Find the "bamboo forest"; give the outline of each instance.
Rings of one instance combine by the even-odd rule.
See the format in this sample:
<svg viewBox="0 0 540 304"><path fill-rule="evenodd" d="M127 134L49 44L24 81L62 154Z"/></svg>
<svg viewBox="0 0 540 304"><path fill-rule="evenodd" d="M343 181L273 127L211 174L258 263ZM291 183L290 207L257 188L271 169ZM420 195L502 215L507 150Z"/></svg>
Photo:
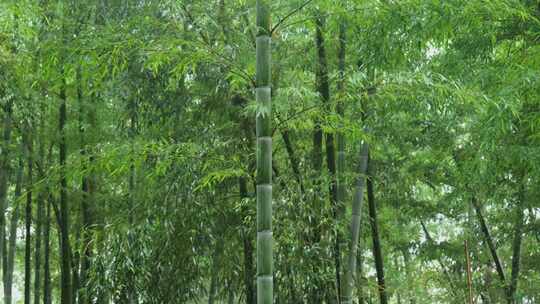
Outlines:
<svg viewBox="0 0 540 304"><path fill-rule="evenodd" d="M540 0L0 0L0 303L11 304L515 304L540 304Z"/></svg>

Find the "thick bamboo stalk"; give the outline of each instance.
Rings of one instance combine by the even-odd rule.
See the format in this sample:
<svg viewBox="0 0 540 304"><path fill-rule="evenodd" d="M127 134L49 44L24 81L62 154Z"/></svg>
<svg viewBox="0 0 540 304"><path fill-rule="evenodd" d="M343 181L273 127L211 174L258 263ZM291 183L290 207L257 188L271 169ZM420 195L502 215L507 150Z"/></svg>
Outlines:
<svg viewBox="0 0 540 304"><path fill-rule="evenodd" d="M345 271L345 281L344 283L341 304L352 304L352 296L354 285L355 287L356 276L358 244L361 222L361 216L367 169L368 155L368 144L364 142L361 146L358 169L359 174L356 180L355 195L354 193L352 208L352 215L350 228L351 234L351 241L347 263L347 267Z"/></svg>
<svg viewBox="0 0 540 304"><path fill-rule="evenodd" d="M257 112L256 119L257 141L257 244L257 304L273 304L273 251L272 220L272 142L271 113L271 41L270 8L267 0L257 0L257 26L256 51L256 88Z"/></svg>

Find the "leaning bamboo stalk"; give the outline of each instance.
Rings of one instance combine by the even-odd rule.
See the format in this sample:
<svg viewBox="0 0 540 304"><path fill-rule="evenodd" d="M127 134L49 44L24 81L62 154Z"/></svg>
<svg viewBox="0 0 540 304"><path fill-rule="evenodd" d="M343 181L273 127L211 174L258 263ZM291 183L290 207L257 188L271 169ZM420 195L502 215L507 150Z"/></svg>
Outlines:
<svg viewBox="0 0 540 304"><path fill-rule="evenodd" d="M367 169L368 157L368 144L364 142L361 146L360 157L358 168L358 172L359 174L356 180L356 186L355 193L353 198L351 223L350 227L351 239L347 263L347 267L345 273L345 284L344 284L341 303L344 304L352 304L352 294L356 279L356 272L358 244L361 222L361 215L364 192L366 181L365 181Z"/></svg>

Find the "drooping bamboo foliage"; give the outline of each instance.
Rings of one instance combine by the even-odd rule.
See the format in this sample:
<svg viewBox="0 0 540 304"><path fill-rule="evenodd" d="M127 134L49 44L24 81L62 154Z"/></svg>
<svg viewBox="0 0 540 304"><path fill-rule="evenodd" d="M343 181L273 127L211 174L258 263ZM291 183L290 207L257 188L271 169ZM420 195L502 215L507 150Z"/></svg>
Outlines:
<svg viewBox="0 0 540 304"><path fill-rule="evenodd" d="M271 117L271 41L270 10L269 3L265 0L257 0L257 27L256 50L256 89L257 111L256 119L257 141L257 254L257 304L273 304L273 249L272 222L272 140Z"/></svg>
<svg viewBox="0 0 540 304"><path fill-rule="evenodd" d="M351 238L350 245L345 272L345 281L343 287L341 304L352 304L352 294L356 279L357 267L357 258L361 220L361 216L367 168L368 156L368 144L364 142L361 146L358 169L358 176L356 180L355 194L354 194L352 206L352 215L350 227L350 232Z"/></svg>

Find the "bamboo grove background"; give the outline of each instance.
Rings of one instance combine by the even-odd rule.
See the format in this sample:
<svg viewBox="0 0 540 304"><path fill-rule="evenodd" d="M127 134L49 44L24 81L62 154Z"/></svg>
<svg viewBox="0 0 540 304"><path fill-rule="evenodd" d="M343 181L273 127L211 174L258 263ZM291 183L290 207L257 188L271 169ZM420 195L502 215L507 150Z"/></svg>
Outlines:
<svg viewBox="0 0 540 304"><path fill-rule="evenodd" d="M540 299L540 205L539 201L540 155L540 2L533 0L384 0L288 0L268 1L242 0L79 1L71 0L1 0L0 7L0 242L3 303L65 303L249 303L537 303Z"/></svg>

